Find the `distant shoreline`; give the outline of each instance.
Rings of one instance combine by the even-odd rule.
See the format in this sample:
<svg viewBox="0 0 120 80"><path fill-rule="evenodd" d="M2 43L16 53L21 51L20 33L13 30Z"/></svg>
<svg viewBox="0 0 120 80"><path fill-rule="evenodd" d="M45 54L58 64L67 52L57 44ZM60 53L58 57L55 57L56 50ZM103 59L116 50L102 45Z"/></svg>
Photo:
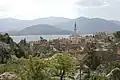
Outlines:
<svg viewBox="0 0 120 80"><path fill-rule="evenodd" d="M66 38L70 36L68 35L24 35L20 36L11 36L14 41L14 42L19 43L21 41L19 40L25 39L29 42L30 41L36 41L40 40L40 37L42 37L47 40L51 40L59 38Z"/></svg>
<svg viewBox="0 0 120 80"><path fill-rule="evenodd" d="M58 38L68 38L70 35L21 35L21 36L11 36L13 38L14 42L19 43L21 39L22 40L22 39L26 39L29 42L29 41L37 41L40 40L40 37L43 37L44 39L46 39L46 40L53 40L53 39L58 39ZM81 36L92 35L92 34L80 34ZM72 34L71 34L72 35Z"/></svg>

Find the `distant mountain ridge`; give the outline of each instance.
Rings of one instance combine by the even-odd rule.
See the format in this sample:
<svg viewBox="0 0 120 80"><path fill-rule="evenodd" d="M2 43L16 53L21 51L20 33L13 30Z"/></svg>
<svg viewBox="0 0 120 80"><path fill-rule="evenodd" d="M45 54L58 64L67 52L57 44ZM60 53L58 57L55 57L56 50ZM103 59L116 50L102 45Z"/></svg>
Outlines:
<svg viewBox="0 0 120 80"><path fill-rule="evenodd" d="M21 30L29 26L40 24L44 24L53 25L60 23L62 23L70 20L71 19L60 17L50 17L46 18L41 18L33 20L21 20L10 18L8 18L0 19L0 32L4 32L14 30Z"/></svg>
<svg viewBox="0 0 120 80"><path fill-rule="evenodd" d="M58 28L56 28L53 26L51 26L47 24L40 24L36 25L30 26L17 32L12 34L10 32L10 35L16 35L14 36L18 35L16 36L21 35L69 35L73 33L72 31L63 30Z"/></svg>
<svg viewBox="0 0 120 80"><path fill-rule="evenodd" d="M54 25L59 28L60 26L62 29L69 30L73 30L74 28L74 24L76 21L78 33L88 33L103 32L113 32L119 30L120 30L120 25L115 23L116 22L113 22L99 18L91 18L91 19L83 17L79 17L81 18L77 18L77 19L66 22L60 24Z"/></svg>
<svg viewBox="0 0 120 80"><path fill-rule="evenodd" d="M88 33L103 32L103 31L108 32L112 32L120 30L120 21L111 20L107 20L99 18L92 18L80 17L75 19L71 19L62 17L50 17L46 18L41 18L33 20L22 20L14 19L10 18L0 19L0 32L7 32L11 34L23 35L25 34L21 34L24 32L24 33L29 35L29 33L32 34L32 33L35 34L37 30L33 29L36 28L36 24L38 26L39 24L39 28L38 28L40 32L36 34L42 35L40 34L46 34L50 33L52 35L54 33L55 34L64 34L68 33L68 34L72 32L74 29L74 25L76 21L77 25L77 32L80 33L84 33L82 34ZM28 27L32 27L32 30L30 31L26 30L31 28ZM53 30L56 30L56 33L55 31L52 33L51 31ZM43 28L47 30L45 31L43 31ZM26 31L28 32L25 33L25 31ZM48 27L43 27L46 26ZM60 33L59 31L60 29ZM16 30L18 31L15 31Z"/></svg>
<svg viewBox="0 0 120 80"><path fill-rule="evenodd" d="M114 20L112 20L110 21L116 24L120 25L120 21Z"/></svg>

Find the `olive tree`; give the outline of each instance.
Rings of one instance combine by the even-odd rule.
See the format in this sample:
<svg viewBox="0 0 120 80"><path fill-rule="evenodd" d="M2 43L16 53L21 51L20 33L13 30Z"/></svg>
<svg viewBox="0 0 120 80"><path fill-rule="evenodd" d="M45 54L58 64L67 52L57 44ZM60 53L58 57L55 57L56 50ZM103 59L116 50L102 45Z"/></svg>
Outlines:
<svg viewBox="0 0 120 80"><path fill-rule="evenodd" d="M73 73L71 72L74 72L75 67L76 63L75 59L69 54L64 53L64 54L57 55L54 59L53 57L52 64L52 65L55 70L57 75L55 76L59 76L60 80L63 80L65 76L70 77L69 75Z"/></svg>

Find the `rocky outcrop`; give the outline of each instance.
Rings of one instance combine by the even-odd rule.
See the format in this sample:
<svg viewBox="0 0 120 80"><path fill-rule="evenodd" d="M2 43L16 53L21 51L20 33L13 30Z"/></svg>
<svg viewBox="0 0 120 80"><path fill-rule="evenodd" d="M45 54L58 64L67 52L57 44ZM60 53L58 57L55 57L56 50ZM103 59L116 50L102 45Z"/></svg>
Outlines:
<svg viewBox="0 0 120 80"><path fill-rule="evenodd" d="M17 75L13 73L7 72L4 73L0 75L0 80L18 80L17 77Z"/></svg>
<svg viewBox="0 0 120 80"><path fill-rule="evenodd" d="M1 57L3 61L2 62L4 62L3 57L4 59L8 59L12 53L12 55L16 55L18 58L25 57L25 50L23 50L23 46L20 45L14 42L13 39L6 33L5 34L0 34L0 45L1 47L0 47L0 61L1 61ZM9 56L6 57L6 54L9 55ZM8 48L10 48L10 50L8 51ZM9 47L8 46L9 46ZM5 57L6 57L6 58ZM5 61L6 61L6 60Z"/></svg>
<svg viewBox="0 0 120 80"><path fill-rule="evenodd" d="M6 63L7 61L11 56L10 50L11 51L10 45L3 42L0 42L0 63Z"/></svg>
<svg viewBox="0 0 120 80"><path fill-rule="evenodd" d="M107 76L108 80L120 80L120 68L116 68L112 70L111 71L109 74L107 74L106 78Z"/></svg>
<svg viewBox="0 0 120 80"><path fill-rule="evenodd" d="M6 44L10 44L11 47L15 46L14 45L13 39L6 33L4 35L0 34L0 41L6 43Z"/></svg>
<svg viewBox="0 0 120 80"><path fill-rule="evenodd" d="M90 70L88 66L84 65L83 66L81 69L82 70L78 70L74 77L75 80L80 80L81 77L81 80L89 80L90 76ZM80 77L80 73L81 71L81 75Z"/></svg>
<svg viewBox="0 0 120 80"><path fill-rule="evenodd" d="M9 44L10 48L13 50L16 46L16 45L12 38L6 33L4 34L0 34L0 42L5 42L3 43Z"/></svg>
<svg viewBox="0 0 120 80"><path fill-rule="evenodd" d="M90 70L88 66L84 65L82 70L82 74L81 79L84 80L89 80L90 74Z"/></svg>

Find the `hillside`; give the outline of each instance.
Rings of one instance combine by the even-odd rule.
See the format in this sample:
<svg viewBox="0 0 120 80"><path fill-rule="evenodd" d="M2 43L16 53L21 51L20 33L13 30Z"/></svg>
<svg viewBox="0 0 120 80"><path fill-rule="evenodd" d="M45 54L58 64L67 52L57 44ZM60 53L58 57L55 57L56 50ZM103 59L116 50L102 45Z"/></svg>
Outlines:
<svg viewBox="0 0 120 80"><path fill-rule="evenodd" d="M72 31L74 30L74 25L76 20L77 26L77 31L80 33L88 33L101 32L105 31L106 32L112 32L120 30L120 23L119 21L111 20L110 21L108 20L103 19L99 18L92 18L80 17L75 19L71 19L60 17L49 17L47 18L41 18L33 20L22 20L14 19L10 18L0 19L0 32L6 32L14 34L16 34L16 31L14 30L20 31L24 29L29 29L26 27L42 24L46 24L50 26L54 26L54 28L58 28L63 30ZM52 30L50 29L52 28L49 28L50 30L47 31L47 28L46 31L48 32L44 33L44 34L48 34L49 33L48 31ZM36 34L38 33L33 33ZM19 34L21 34L20 32ZM12 32L13 31L15 32Z"/></svg>
<svg viewBox="0 0 120 80"><path fill-rule="evenodd" d="M58 28L56 28L52 26L45 24L37 24L39 25L34 25L21 30L14 34L11 35L67 35L72 34L72 31L63 30Z"/></svg>
<svg viewBox="0 0 120 80"><path fill-rule="evenodd" d="M49 17L47 18L42 18L36 19L32 21L30 21L34 24L44 24L53 25L60 24L61 23L70 21L72 19L61 17Z"/></svg>
<svg viewBox="0 0 120 80"><path fill-rule="evenodd" d="M4 19L0 19L0 32L8 31L15 30L19 30L25 28L27 26L29 26L29 21L25 20L21 20L10 18L6 18Z"/></svg>
<svg viewBox="0 0 120 80"><path fill-rule="evenodd" d="M29 26L40 24L44 24L53 25L60 23L62 23L70 20L71 19L60 17L50 17L46 18L41 18L33 20L21 20L17 19L9 18L0 19L0 32L5 32L9 31L7 32L15 30L20 30L25 28Z"/></svg>
<svg viewBox="0 0 120 80"><path fill-rule="evenodd" d="M98 18L93 18L91 19L83 17L79 17L81 18L77 18L77 19L66 22L59 24L55 25L59 28L61 28L67 30L73 30L74 28L74 24L76 20L77 28L79 33L88 33L101 32L105 31L106 32L113 32L119 30L120 30L120 25L117 24L113 22L106 20Z"/></svg>
<svg viewBox="0 0 120 80"><path fill-rule="evenodd" d="M112 20L110 21L116 24L120 25L120 21L114 20Z"/></svg>

